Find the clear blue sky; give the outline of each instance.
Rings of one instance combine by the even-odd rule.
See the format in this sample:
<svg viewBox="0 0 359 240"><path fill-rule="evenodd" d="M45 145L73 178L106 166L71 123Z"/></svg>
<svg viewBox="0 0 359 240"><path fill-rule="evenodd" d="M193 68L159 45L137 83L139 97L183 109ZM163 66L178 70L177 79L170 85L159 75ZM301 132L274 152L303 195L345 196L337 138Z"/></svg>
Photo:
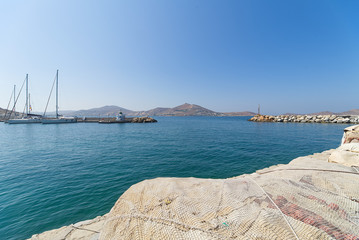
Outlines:
<svg viewBox="0 0 359 240"><path fill-rule="evenodd" d="M43 111L57 68L60 72L60 110L73 110L112 105L116 105L133 110L146 110L156 107L173 107L185 102L197 104L216 111L255 111L260 102L263 113L276 114L289 112L306 113L327 110L339 112L359 107L359 1L308 1L264 0L212 1L208 0L148 1L116 1L64 0L52 1L10 0L0 2L0 107L6 107L14 84L19 86L29 72L31 99L34 111ZM25 100L21 100L18 108L23 108ZM54 103L48 108L54 111Z"/></svg>

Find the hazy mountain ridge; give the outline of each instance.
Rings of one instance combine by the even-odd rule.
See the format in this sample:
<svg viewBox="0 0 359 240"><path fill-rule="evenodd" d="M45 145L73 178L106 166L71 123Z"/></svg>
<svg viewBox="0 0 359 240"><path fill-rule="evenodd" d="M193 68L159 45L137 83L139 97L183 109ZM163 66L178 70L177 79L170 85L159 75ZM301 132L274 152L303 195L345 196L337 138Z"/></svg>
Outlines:
<svg viewBox="0 0 359 240"><path fill-rule="evenodd" d="M124 108L112 105L108 105L110 106L107 106L85 110L74 111L68 114L72 116L94 116L103 115L101 116L107 115L114 116L118 114L119 112L123 112L126 115L133 115L135 112Z"/></svg>
<svg viewBox="0 0 359 240"><path fill-rule="evenodd" d="M315 113L307 114L310 115L359 115L359 109L353 109L351 110L337 113L329 111L324 111Z"/></svg>
<svg viewBox="0 0 359 240"><path fill-rule="evenodd" d="M167 108L157 107L157 108L146 111L138 111L133 113L136 115L142 116L146 115L155 116L163 115L170 111L171 108Z"/></svg>
<svg viewBox="0 0 359 240"><path fill-rule="evenodd" d="M359 109L351 109L353 110L346 111L341 113L340 115L359 115Z"/></svg>
<svg viewBox="0 0 359 240"><path fill-rule="evenodd" d="M171 108L163 109L162 108L160 112L155 113L155 115L168 116L217 116L220 114L218 113L213 111L205 108L198 105L185 103L185 104ZM150 109L150 111L146 111L147 114L153 111L151 111Z"/></svg>
<svg viewBox="0 0 359 240"><path fill-rule="evenodd" d="M120 112L122 112L128 116L253 116L257 114L251 111L235 112L225 112L225 113L213 111L195 104L190 104L186 103L172 108L168 108L158 107L150 110L144 111L134 111L121 107L112 105L85 110L71 111L60 111L59 113L64 115L71 116L104 116L108 115L113 116L117 115ZM329 111L325 111L314 113L305 114L289 113L283 115L359 115L359 109L353 109L351 110L337 113ZM4 115L7 109L0 108L0 116ZM54 112L50 112L46 115L54 115ZM43 114L39 113L33 112L36 114Z"/></svg>
<svg viewBox="0 0 359 240"><path fill-rule="evenodd" d="M129 116L252 116L256 114L248 111L242 112L238 112L222 113L213 111L198 105L185 103L185 104L180 105L173 108L167 108L159 107L145 111L134 111L120 107L116 106L107 106L85 110L76 111L69 113L69 115L76 116L96 116L100 115L102 116L109 115L113 116L121 112Z"/></svg>
<svg viewBox="0 0 359 240"><path fill-rule="evenodd" d="M337 113L330 111L324 111L313 113L307 113L303 114L297 113L291 113L279 114L282 115L337 115L341 116L350 115L359 115L359 109L352 109L352 110L341 112L337 112Z"/></svg>
<svg viewBox="0 0 359 240"><path fill-rule="evenodd" d="M11 109L9 110L5 110L7 109L0 108L0 118L3 118L5 115L6 112L7 116L9 116L11 111ZM12 116L22 116L22 113L16 111L15 114L13 111Z"/></svg>

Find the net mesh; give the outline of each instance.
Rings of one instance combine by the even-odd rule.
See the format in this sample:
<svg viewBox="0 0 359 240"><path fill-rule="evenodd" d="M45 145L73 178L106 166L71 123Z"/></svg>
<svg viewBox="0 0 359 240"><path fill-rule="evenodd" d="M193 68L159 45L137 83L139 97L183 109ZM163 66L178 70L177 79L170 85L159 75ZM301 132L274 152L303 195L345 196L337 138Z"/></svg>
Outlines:
<svg viewBox="0 0 359 240"><path fill-rule="evenodd" d="M286 166L275 166L252 174L229 179L163 178L147 180L133 186L121 196L109 214L100 233L100 239L359 239L359 174L354 167L349 167L322 161L329 156L324 154L296 159Z"/></svg>

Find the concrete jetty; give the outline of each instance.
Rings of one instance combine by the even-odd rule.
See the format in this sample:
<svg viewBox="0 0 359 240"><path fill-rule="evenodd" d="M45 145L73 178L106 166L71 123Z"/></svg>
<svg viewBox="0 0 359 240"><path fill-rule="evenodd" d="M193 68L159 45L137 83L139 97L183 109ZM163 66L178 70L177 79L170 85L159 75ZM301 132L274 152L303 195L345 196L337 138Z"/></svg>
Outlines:
<svg viewBox="0 0 359 240"><path fill-rule="evenodd" d="M103 118L105 117L85 117L81 118L78 118L78 122L93 123L93 122L102 123L152 123L157 122L157 120L153 118L149 117L127 117L122 120L119 120L115 117L109 117Z"/></svg>
<svg viewBox="0 0 359 240"><path fill-rule="evenodd" d="M159 178L143 181L130 187L118 200L109 213L91 220L81 222L32 236L31 240L54 239L97 239L101 240L114 239L273 239L343 239L350 240L359 239L359 125L345 128L341 147L308 156L296 158L288 164L274 166L260 170L254 173L226 179L170 178Z"/></svg>

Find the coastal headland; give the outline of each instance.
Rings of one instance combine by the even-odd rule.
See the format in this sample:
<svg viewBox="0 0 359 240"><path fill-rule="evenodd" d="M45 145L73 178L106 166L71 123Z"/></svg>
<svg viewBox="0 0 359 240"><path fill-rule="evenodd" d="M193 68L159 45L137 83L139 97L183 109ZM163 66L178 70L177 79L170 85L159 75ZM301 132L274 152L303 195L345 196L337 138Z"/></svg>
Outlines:
<svg viewBox="0 0 359 240"><path fill-rule="evenodd" d="M350 240L359 239L359 125L345 128L342 143L338 148L307 156L297 158L284 165L277 165L248 174L226 179L170 178L159 178L143 181L132 186L119 198L109 213L91 220L81 222L32 236L31 240L50 239L208 239L344 239Z"/></svg>
<svg viewBox="0 0 359 240"><path fill-rule="evenodd" d="M276 116L268 115L262 115L258 114L254 116L248 121L261 122L282 122L287 123L285 122L300 123L335 123L354 124L358 124L359 122L359 115L280 115Z"/></svg>

